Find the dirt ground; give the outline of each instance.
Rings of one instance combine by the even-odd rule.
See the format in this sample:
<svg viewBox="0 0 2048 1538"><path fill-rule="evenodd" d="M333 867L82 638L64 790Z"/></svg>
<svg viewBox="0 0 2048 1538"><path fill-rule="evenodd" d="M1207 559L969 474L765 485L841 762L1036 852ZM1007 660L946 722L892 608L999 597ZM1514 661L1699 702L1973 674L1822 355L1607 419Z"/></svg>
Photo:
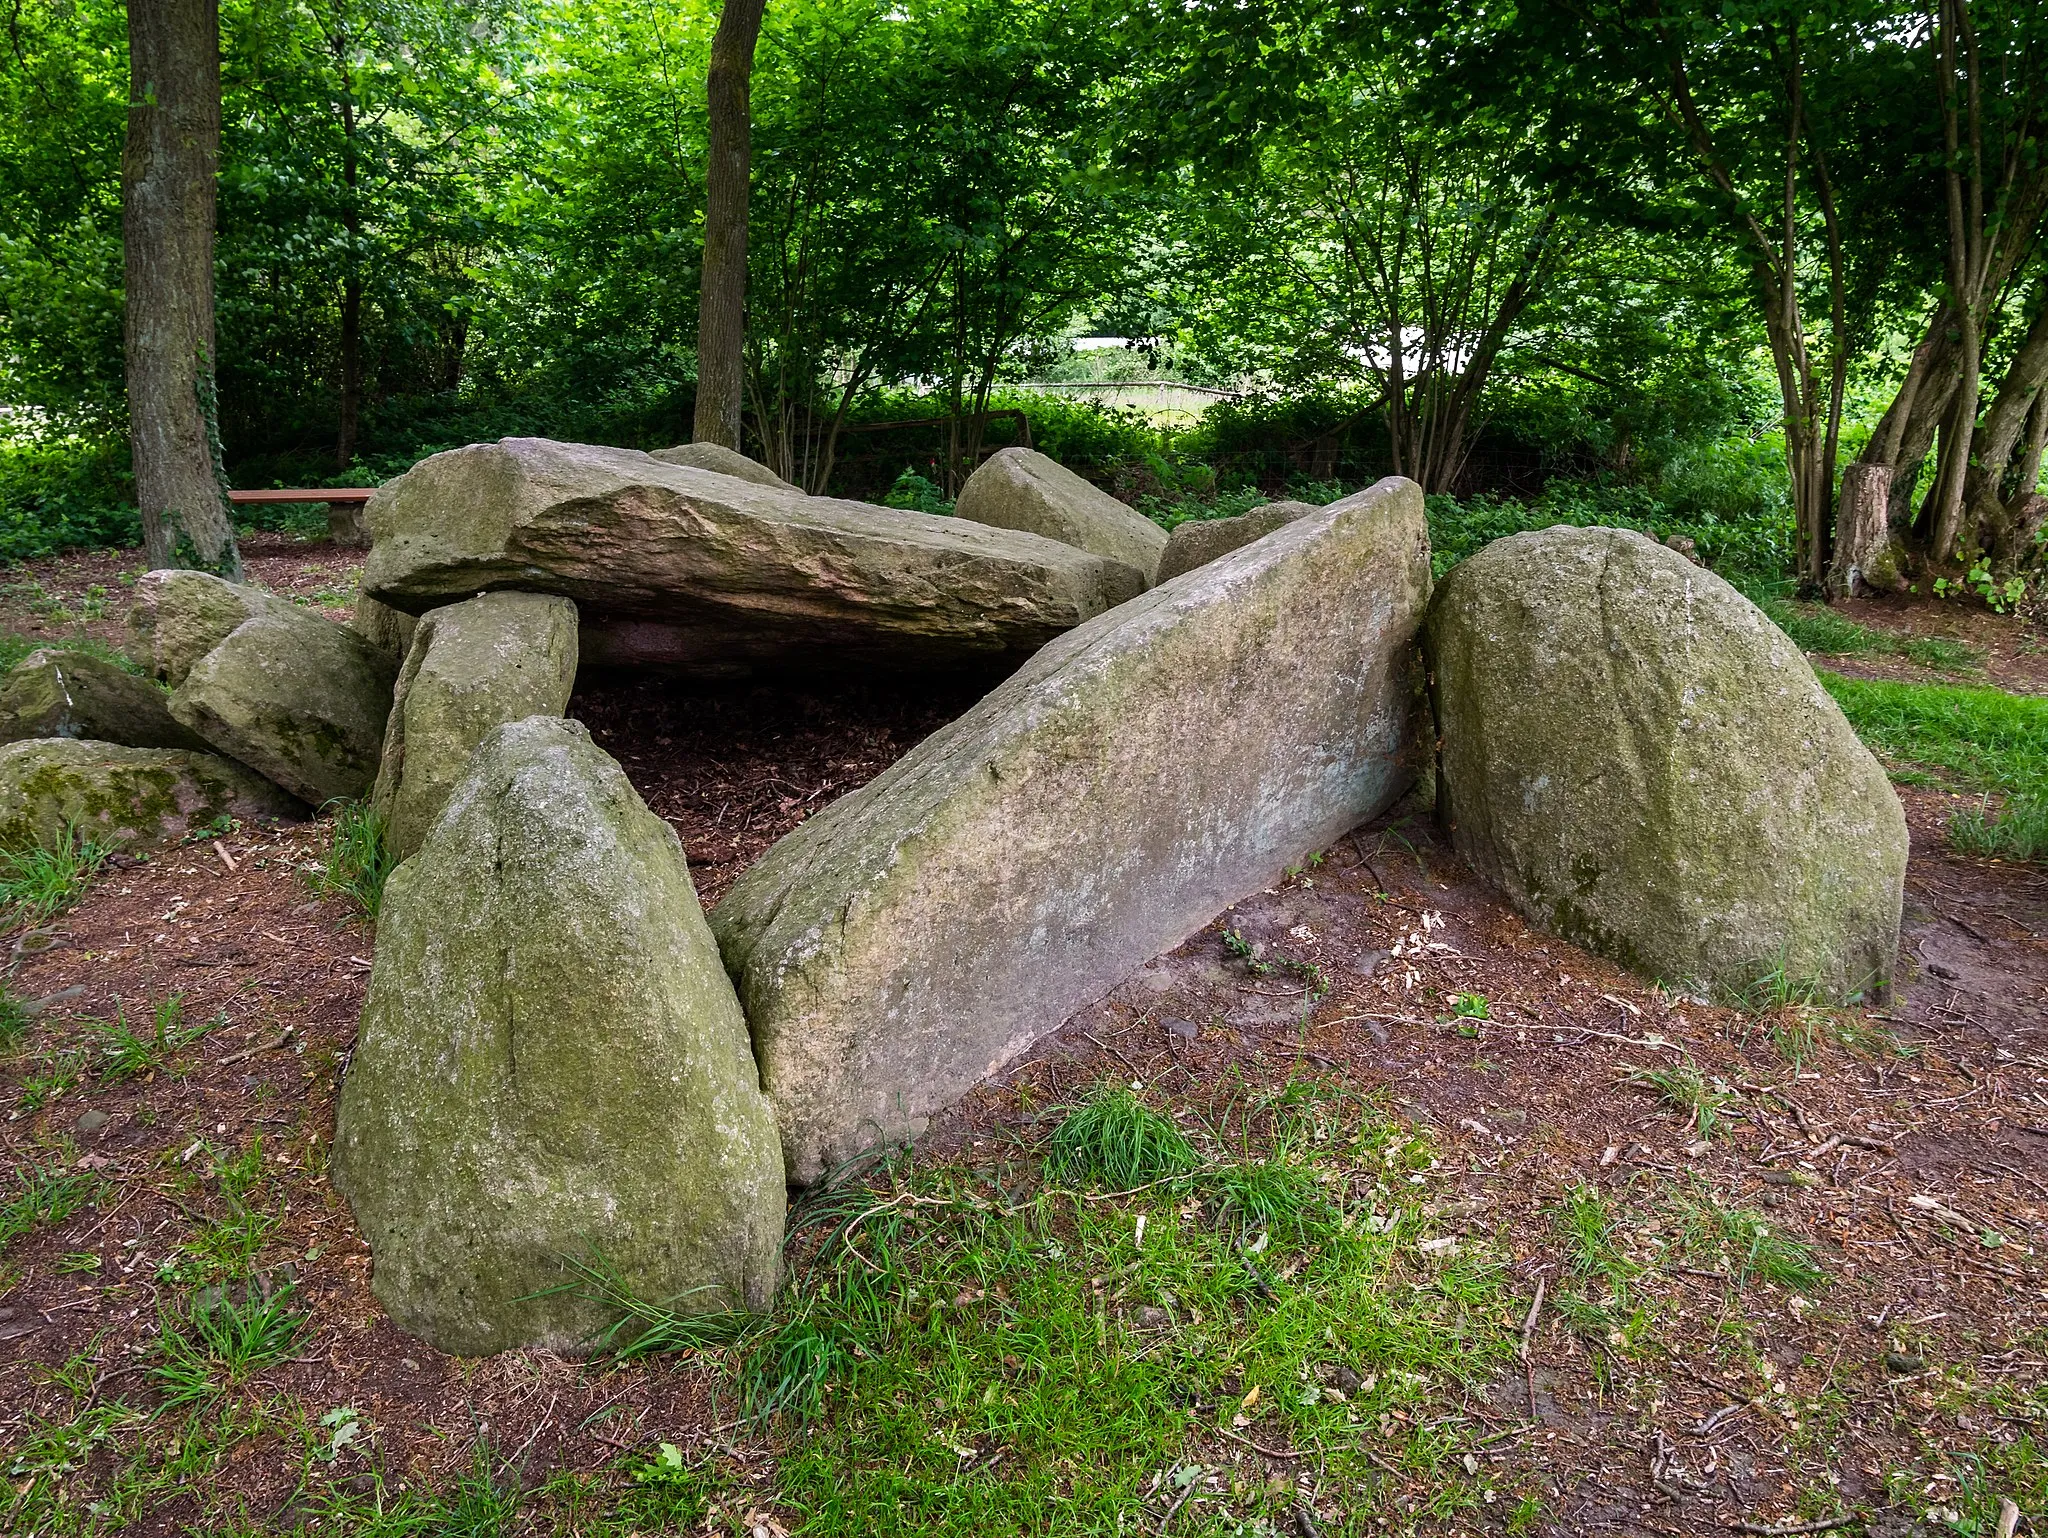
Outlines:
<svg viewBox="0 0 2048 1538"><path fill-rule="evenodd" d="M1576 1286L1553 1213L1574 1186L1598 1187L1654 1235L1670 1194L1695 1189L1756 1209L1820 1256L1834 1284L1813 1300L1761 1286L1731 1294L1721 1271L1666 1264L1646 1281L1661 1313L1653 1344L1625 1349L1586 1334L1553 1308L1528 1327L1529 1363L1468 1410L1502 1431L1486 1458L1552 1492L1548 1533L1694 1533L1779 1524L1817 1484L1882 1513L1865 1531L1908 1534L1975 1470L2009 1467L2048 1413L2048 873L1954 854L1940 836L1953 797L1905 791L1913 839L1900 984L1891 1001L1850 1018L1859 1042L1819 1041L1796 1067L1777 1038L1820 1024L1798 1011L1741 1011L1663 993L1523 924L1469 874L1413 806L1360 830L1137 973L932 1129L928 1156L971 1162L992 1127L1031 1142L1045 1103L1112 1077L1192 1100L1305 1072L1388 1093L1458 1175L1463 1226L1506 1243L1522 1285ZM440 1355L386 1321L368 1288L370 1257L322 1172L373 939L353 907L310 891L325 824L239 832L106 869L74 912L14 939L8 991L39 1011L0 1073L5 1165L91 1174L96 1199L14 1241L0 1258L0 1455L25 1490L23 1449L79 1403L154 1405L152 1342L243 1211L268 1215L249 1250L257 1276L292 1281L309 1323L295 1355L262 1382L301 1413L242 1436L197 1479L164 1492L134 1532L204 1531L231 1513L271 1530L304 1516L306 1450L321 1411L354 1406L371 1430L333 1477L366 1481L367 1456L401 1482L444 1483L488 1445L529 1483L560 1469L622 1468L663 1442L714 1453L766 1490L784 1434L733 1424L715 1379L685 1359L615 1367L526 1352L474 1363ZM932 692L693 696L661 684L597 682L571 706L681 835L707 901L800 816L871 777L966 703ZM0 595L0 624L25 630L46 595L109 640L119 620L76 607L132 567L116 556L42 566ZM105 1021L143 1022L171 995L200 1037L127 1078L108 1074ZM1629 1074L1689 1060L1726 1092L1725 1135L1708 1137ZM355 555L318 548L251 555L253 572L309 597L346 587ZM1222 944L1224 928L1329 979L1319 1000L1295 972L1254 974ZM59 1474L73 1503L102 1493L111 1463L93 1444ZM1505 1513L1488 1511L1430 1531L1502 1530ZM1217 1444L1217 1456L1290 1461Z"/></svg>

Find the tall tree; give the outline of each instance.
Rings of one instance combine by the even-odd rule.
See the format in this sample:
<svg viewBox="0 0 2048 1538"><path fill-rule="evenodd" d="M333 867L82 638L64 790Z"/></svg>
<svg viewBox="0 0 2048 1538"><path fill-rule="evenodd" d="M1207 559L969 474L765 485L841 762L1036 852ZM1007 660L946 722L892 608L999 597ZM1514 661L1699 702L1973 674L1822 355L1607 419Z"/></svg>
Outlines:
<svg viewBox="0 0 2048 1538"><path fill-rule="evenodd" d="M738 450L744 373L746 267L751 147L750 78L766 0L725 0L712 44L707 79L709 122L704 240L698 335L698 387L694 423L694 438Z"/></svg>
<svg viewBox="0 0 2048 1538"><path fill-rule="evenodd" d="M156 566L188 564L235 577L241 569L220 472L215 387L213 237L221 120L218 0L129 0L129 116L123 168L126 369L134 472L148 558Z"/></svg>

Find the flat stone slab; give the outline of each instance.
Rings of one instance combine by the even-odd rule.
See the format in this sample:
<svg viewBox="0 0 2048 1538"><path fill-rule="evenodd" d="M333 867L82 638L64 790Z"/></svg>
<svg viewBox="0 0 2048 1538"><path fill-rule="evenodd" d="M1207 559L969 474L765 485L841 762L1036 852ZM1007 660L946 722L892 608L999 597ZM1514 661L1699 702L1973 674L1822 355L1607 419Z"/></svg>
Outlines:
<svg viewBox="0 0 2048 1538"><path fill-rule="evenodd" d="M1429 547L1419 488L1392 478L1173 581L1053 642L974 709L784 839L742 876L711 918L746 1011L793 1183L807 1184L869 1147L914 1136L930 1117L1125 977L1302 858L1383 809L1413 781L1427 744L1416 632L1430 597Z"/></svg>
<svg viewBox="0 0 2048 1538"><path fill-rule="evenodd" d="M1036 535L913 512L802 494L619 449L512 437L434 455L379 490L367 509L375 543L362 578L366 593L413 614L490 589L518 588L574 598L583 616L582 659L587 664L663 663L713 673L795 664L813 669L1014 664L1053 637L1135 595L1142 585L1128 567Z"/></svg>

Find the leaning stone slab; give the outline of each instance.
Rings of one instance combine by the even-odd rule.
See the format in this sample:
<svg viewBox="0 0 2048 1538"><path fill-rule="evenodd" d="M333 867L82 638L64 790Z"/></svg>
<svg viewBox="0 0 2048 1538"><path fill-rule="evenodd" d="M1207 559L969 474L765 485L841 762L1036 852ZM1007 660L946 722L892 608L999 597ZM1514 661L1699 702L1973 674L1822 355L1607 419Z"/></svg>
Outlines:
<svg viewBox="0 0 2048 1538"><path fill-rule="evenodd" d="M532 716L561 716L573 690L577 665L577 614L574 602L561 597L507 591L432 610L421 622L400 676L388 721L372 804L382 821L385 844L396 859L406 858L421 845L478 746L495 727Z"/></svg>
<svg viewBox="0 0 2048 1538"><path fill-rule="evenodd" d="M1748 599L1680 554L1629 530L1556 528L1501 539L1456 567L1441 587L1427 627L1441 738L1441 805L1457 849L1534 924L1668 983L1743 989L1778 967L1839 997L1879 985L1891 974L1900 923L1908 833L1895 792L1797 649Z"/></svg>
<svg viewBox="0 0 2048 1538"><path fill-rule="evenodd" d="M297 606L262 590L205 573L178 569L163 569L144 574L135 584L135 600L129 615L127 651L131 659L174 689L182 684L194 664L249 619L261 614L285 616L302 613Z"/></svg>
<svg viewBox="0 0 2048 1538"><path fill-rule="evenodd" d="M775 845L728 893L711 921L745 1006L793 1182L807 1184L867 1147L916 1135L930 1117L1129 974L1296 861L1387 806L1414 778L1423 749L1415 636L1431 587L1422 497L1412 482L1391 479L1151 592L1053 642L973 710Z"/></svg>
<svg viewBox="0 0 2048 1538"><path fill-rule="evenodd" d="M969 478L956 501L956 518L1038 534L1119 562L1138 571L1145 586L1151 585L1167 544L1167 533L1152 521L1044 454L1015 446L992 455Z"/></svg>
<svg viewBox="0 0 2048 1538"><path fill-rule="evenodd" d="M1171 531L1158 567L1157 580L1163 582L1196 568L1316 511L1315 505L1298 501L1274 501L1234 517L1183 522Z"/></svg>
<svg viewBox="0 0 2048 1538"><path fill-rule="evenodd" d="M312 806L363 795L377 772L392 694L393 670L387 659L353 631L295 607L287 614L263 613L247 621L200 659L171 697L171 713L216 749L262 774Z"/></svg>
<svg viewBox="0 0 2048 1538"><path fill-rule="evenodd" d="M167 695L159 686L104 659L76 651L45 649L31 653L0 682L0 742L53 737L80 738L135 747L162 747L206 752L207 745L170 715Z"/></svg>
<svg viewBox="0 0 2048 1538"><path fill-rule="evenodd" d="M378 491L368 510L376 541L364 573L364 589L381 601L415 613L488 590L518 588L574 598L584 621L582 661L594 664L660 662L735 673L757 665L945 667L967 663L1015 663L1052 637L1135 594L1141 584L1121 565L1033 535L758 485L626 450L513 438L435 454Z"/></svg>
<svg viewBox="0 0 2048 1538"><path fill-rule="evenodd" d="M78 836L105 847L125 849L167 843L228 816L246 820L299 818L305 809L273 785L241 766L209 753L133 747L69 738L23 740L0 747L0 848L58 848L70 827Z"/></svg>
<svg viewBox="0 0 2048 1538"><path fill-rule="evenodd" d="M389 878L359 1037L338 1109L333 1174L373 1251L372 1289L400 1325L444 1350L470 1356L519 1347L573 1349L614 1318L605 1308L555 1288L573 1280L563 1261L601 1256L637 1294L688 1311L767 1306L777 1285L785 1205L780 1153L738 1004L703 918L675 832L652 813L579 723L539 717L499 728L485 740L427 843Z"/></svg>
<svg viewBox="0 0 2048 1538"><path fill-rule="evenodd" d="M759 484L792 491L800 490L761 463L720 445L703 442L692 442L653 452L651 457L670 464L707 470Z"/></svg>

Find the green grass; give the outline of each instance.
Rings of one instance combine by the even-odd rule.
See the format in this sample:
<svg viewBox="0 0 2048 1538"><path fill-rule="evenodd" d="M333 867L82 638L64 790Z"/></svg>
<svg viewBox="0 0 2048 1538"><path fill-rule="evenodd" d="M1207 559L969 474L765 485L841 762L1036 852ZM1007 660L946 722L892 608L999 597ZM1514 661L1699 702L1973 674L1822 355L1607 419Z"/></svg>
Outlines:
<svg viewBox="0 0 2048 1538"><path fill-rule="evenodd" d="M1980 649L1947 637L1906 637L1862 625L1822 605L1749 593L1759 606L1803 651L1832 656L1865 655L1898 655L1925 667L1954 672L1981 668L1983 658Z"/></svg>
<svg viewBox="0 0 2048 1538"><path fill-rule="evenodd" d="M94 637L85 636L51 637L28 636L0 628L0 671L10 670L36 650L58 650L84 653L111 663L125 671L146 677L145 670L118 649Z"/></svg>
<svg viewBox="0 0 2048 1538"><path fill-rule="evenodd" d="M1819 677L1864 741L1902 763L1938 771L1965 788L2036 799L2048 797L2048 699L2018 695L1991 688L1851 679L1821 671Z"/></svg>
<svg viewBox="0 0 2048 1538"><path fill-rule="evenodd" d="M1723 1110L1738 1097L1723 1084L1704 1075L1695 1064L1687 1062L1673 1066L1635 1070L1628 1075L1629 1082L1655 1089L1663 1102L1685 1114L1698 1138L1711 1139L1727 1130Z"/></svg>
<svg viewBox="0 0 2048 1538"><path fill-rule="evenodd" d="M242 1289L246 1295L238 1302L227 1289L209 1288L181 1311L167 1311L161 1320L157 1348L158 1360L151 1370L168 1409L201 1403L271 1366L290 1353L306 1323L292 1306L293 1285L285 1281L265 1295L252 1280Z"/></svg>
<svg viewBox="0 0 2048 1538"><path fill-rule="evenodd" d="M70 1173L58 1168L45 1169L32 1164L17 1171L18 1190L0 1203L0 1253L15 1241L45 1224L61 1223L94 1196L100 1184L96 1177L87 1173Z"/></svg>
<svg viewBox="0 0 2048 1538"><path fill-rule="evenodd" d="M1145 1105L1134 1092L1120 1085L1100 1088L1063 1117L1052 1137L1047 1168L1059 1178L1094 1183L1113 1189L1129 1188L1191 1173L1201 1161L1185 1133L1169 1118Z"/></svg>
<svg viewBox="0 0 2048 1538"><path fill-rule="evenodd" d="M72 907L83 895L92 878L111 851L81 836L75 827L66 827L55 849L34 846L0 851L0 929L44 923Z"/></svg>
<svg viewBox="0 0 2048 1538"><path fill-rule="evenodd" d="M336 803L334 822L326 859L306 873L310 887L323 896L340 896L354 902L372 922L378 917L385 882L396 863L384 841L381 821L365 802Z"/></svg>
<svg viewBox="0 0 2048 1538"><path fill-rule="evenodd" d="M1688 1253L1695 1258L1719 1258L1737 1287L1759 1279L1798 1294L1811 1294L1828 1286L1829 1276L1812 1249L1775 1228L1760 1214L1750 1209L1724 1207L1707 1196L1685 1199L1680 1208L1681 1236Z"/></svg>
<svg viewBox="0 0 2048 1538"><path fill-rule="evenodd" d="M2048 799L2032 796L2020 796L2009 799L2001 809L1994 810L1987 796L1978 806L1957 811L1950 819L1948 833L1951 843L1964 853L1982 857L2024 861L2048 860Z"/></svg>
<svg viewBox="0 0 2048 1538"><path fill-rule="evenodd" d="M118 1008L114 1020L85 1022L99 1040L99 1072L102 1082L109 1084L150 1073L166 1065L175 1053L200 1039L221 1022L218 1018L187 1025L182 1016L183 995L172 995L154 1007L148 1029L140 1031L130 1024L124 1010Z"/></svg>

